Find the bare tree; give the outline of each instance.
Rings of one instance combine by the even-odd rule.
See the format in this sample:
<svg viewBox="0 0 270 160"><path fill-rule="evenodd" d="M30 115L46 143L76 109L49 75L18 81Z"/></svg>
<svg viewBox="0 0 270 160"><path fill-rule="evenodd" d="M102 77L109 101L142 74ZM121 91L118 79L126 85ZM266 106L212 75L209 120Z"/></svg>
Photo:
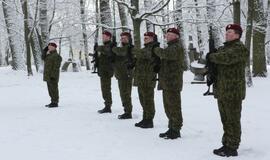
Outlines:
<svg viewBox="0 0 270 160"><path fill-rule="evenodd" d="M26 0L20 0L21 2L23 12L24 16L24 32L26 53L27 62L26 60L28 76L33 75L31 64L31 55L30 42L29 38L30 32L28 22L28 1Z"/></svg>
<svg viewBox="0 0 270 160"><path fill-rule="evenodd" d="M253 29L253 76L256 77L266 77L267 75L266 63L265 50L265 46L266 26L266 18L264 12L263 4L263 0L255 0L254 9L254 24L255 22Z"/></svg>
<svg viewBox="0 0 270 160"><path fill-rule="evenodd" d="M88 40L86 26L86 21L85 6L85 0L80 0L80 8L81 18L82 30L83 38L84 46L84 50L86 65L86 69L89 70L90 70L90 66L88 56L89 52L88 48L89 50L88 45Z"/></svg>
<svg viewBox="0 0 270 160"><path fill-rule="evenodd" d="M48 30L49 25L48 21L47 8L47 0L39 0L39 16L40 22L39 21L40 28L42 49L43 48L47 45L49 39L48 34L49 33Z"/></svg>
<svg viewBox="0 0 270 160"><path fill-rule="evenodd" d="M246 34L245 45L249 51L249 54L247 62L245 71L246 79L247 86L249 87L253 86L252 78L251 74L250 59L251 59L250 57L251 53L250 55L251 44L252 34L253 22L254 6L254 1L252 0L248 0L248 8L247 21Z"/></svg>
<svg viewBox="0 0 270 160"><path fill-rule="evenodd" d="M24 55L23 46L21 39L23 37L18 30L18 26L17 25L18 21L16 19L18 16L15 11L14 9L15 7L14 2L11 0L2 0L3 11L6 25L8 36L10 50L12 58L12 69L17 70L24 70L25 68L24 58L23 55Z"/></svg>

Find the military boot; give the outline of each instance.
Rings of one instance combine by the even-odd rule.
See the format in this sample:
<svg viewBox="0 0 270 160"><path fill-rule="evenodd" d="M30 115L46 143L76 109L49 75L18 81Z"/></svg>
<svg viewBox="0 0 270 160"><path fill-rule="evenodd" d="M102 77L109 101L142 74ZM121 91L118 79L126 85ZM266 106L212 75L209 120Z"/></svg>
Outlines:
<svg viewBox="0 0 270 160"><path fill-rule="evenodd" d="M53 108L58 107L58 103L53 103L49 104L48 108Z"/></svg>
<svg viewBox="0 0 270 160"><path fill-rule="evenodd" d="M45 107L49 107L52 103L45 105Z"/></svg>
<svg viewBox="0 0 270 160"><path fill-rule="evenodd" d="M143 119L144 120L139 121L141 122L135 123L135 127L141 127L144 122L145 124L145 120Z"/></svg>
<svg viewBox="0 0 270 160"><path fill-rule="evenodd" d="M146 128L144 129L149 128L153 128L153 120L149 119L151 120L145 120L144 123L142 123L140 127L142 128Z"/></svg>
<svg viewBox="0 0 270 160"><path fill-rule="evenodd" d="M125 113L121 115L118 115L118 119L131 119L132 117L131 113Z"/></svg>
<svg viewBox="0 0 270 160"><path fill-rule="evenodd" d="M213 153L216 155L224 157L237 156L238 156L238 153L236 149L231 149L225 146L222 146L221 148L213 150Z"/></svg>
<svg viewBox="0 0 270 160"><path fill-rule="evenodd" d="M165 138L168 134L170 131L170 129L166 131L167 132L161 133L159 135L160 138Z"/></svg>
<svg viewBox="0 0 270 160"><path fill-rule="evenodd" d="M99 112L98 113L102 114L105 113L111 113L111 106L106 106L102 109L97 111Z"/></svg>
<svg viewBox="0 0 270 160"><path fill-rule="evenodd" d="M180 137L181 137L179 129L178 131L172 129L167 133L166 137L163 138L168 139L176 139Z"/></svg>

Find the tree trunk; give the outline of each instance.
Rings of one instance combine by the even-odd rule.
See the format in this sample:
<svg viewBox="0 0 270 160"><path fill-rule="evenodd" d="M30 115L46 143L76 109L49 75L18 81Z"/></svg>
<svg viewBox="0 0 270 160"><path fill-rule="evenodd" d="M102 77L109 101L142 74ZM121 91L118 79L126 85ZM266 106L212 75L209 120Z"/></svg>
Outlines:
<svg viewBox="0 0 270 160"><path fill-rule="evenodd" d="M18 27L15 25L18 24L16 11L14 10L15 6L12 0L2 0L3 12L7 30L9 43L11 55L12 57L12 69L15 70L23 70L25 69L25 65L23 47L23 43L22 45L23 40L21 40L22 34L21 36L19 31L18 33Z"/></svg>
<svg viewBox="0 0 270 160"><path fill-rule="evenodd" d="M240 26L241 22L241 13L240 15L241 9L240 4L240 0L233 0L233 20L235 24L239 24Z"/></svg>
<svg viewBox="0 0 270 160"><path fill-rule="evenodd" d="M256 77L266 77L267 75L266 63L265 50L265 46L266 26L266 21L264 13L263 4L262 0L255 0L254 15L254 21L256 24L254 25L253 32L253 76Z"/></svg>
<svg viewBox="0 0 270 160"><path fill-rule="evenodd" d="M112 18L111 13L110 0L100 0L100 19L101 23L107 26L111 26L109 27L113 26ZM104 28L103 29L104 31Z"/></svg>
<svg viewBox="0 0 270 160"><path fill-rule="evenodd" d="M253 85L251 72L250 63L250 57L251 53L250 55L251 44L252 34L253 22L254 6L254 1L252 0L248 0L248 8L247 21L246 34L245 45L248 50L249 50L249 54L247 62L245 71L246 79L246 83L248 87L254 86Z"/></svg>
<svg viewBox="0 0 270 160"><path fill-rule="evenodd" d="M80 0L80 10L81 16L82 30L83 38L84 46L84 50L86 65L86 69L89 70L90 70L90 66L88 56L89 53L88 48L88 40L86 26L86 22L85 7L85 0Z"/></svg>
<svg viewBox="0 0 270 160"><path fill-rule="evenodd" d="M145 10L147 10L152 7L153 4L151 0L144 0L144 4ZM154 25L152 24L148 21L146 21L146 30L147 32L152 31L153 33L154 29ZM151 20L154 18L149 18Z"/></svg>
<svg viewBox="0 0 270 160"><path fill-rule="evenodd" d="M267 56L267 64L270 65L270 0L268 0L268 2L267 7L268 5L267 10L267 42L268 40L267 47L267 52L266 50Z"/></svg>
<svg viewBox="0 0 270 160"><path fill-rule="evenodd" d="M184 33L183 22L179 22L178 24L177 22L177 27L179 28L180 32L180 41L181 45L184 49L185 55L184 53L185 57L185 62L184 62L186 66L185 68L189 69L190 67L190 62L187 50L187 47L183 44L185 44L184 41L185 43L184 38L185 40ZM178 10L180 11L176 12L174 19L176 21L177 21L181 20L183 16L182 15L182 10ZM182 8L182 0L177 0L176 3L176 9Z"/></svg>
<svg viewBox="0 0 270 160"><path fill-rule="evenodd" d="M216 19L216 15L218 15L218 13L217 13L215 5L216 5L216 0L207 0L207 6L212 6L207 8L207 13L208 19L212 19L210 20ZM219 32L219 27L218 29L217 25L213 24L209 24L211 27L212 25L212 34L215 44L215 48L219 48L222 44L222 43Z"/></svg>
<svg viewBox="0 0 270 160"><path fill-rule="evenodd" d="M132 19L133 24L134 36L134 42L135 46L141 47L141 35L140 37L141 30L141 26L140 28L142 20L138 18L135 18L135 17L139 11L139 2L138 0L134 0L132 1L131 2L131 6L135 7L135 10L131 11L133 12L131 13L133 18Z"/></svg>
<svg viewBox="0 0 270 160"><path fill-rule="evenodd" d="M28 22L29 21L28 18L28 1L26 0L21 0L21 3L24 16L24 34L25 40L26 56L27 62L26 60L27 68L28 76L33 75L31 64L31 56L30 41L29 37L30 33Z"/></svg>
<svg viewBox="0 0 270 160"><path fill-rule="evenodd" d="M127 15L126 11L125 6L124 6L120 4L118 4L118 8L120 17L121 25L124 26L128 26L128 22ZM122 31L128 31L126 29L122 29Z"/></svg>
<svg viewBox="0 0 270 160"><path fill-rule="evenodd" d="M47 0L40 0L39 5L40 9L39 7L39 15L40 21L39 26L40 24L41 41L42 39L41 43L42 48L46 48L45 47L47 44L49 40L48 33L49 33L48 30L49 24L48 24L47 7Z"/></svg>

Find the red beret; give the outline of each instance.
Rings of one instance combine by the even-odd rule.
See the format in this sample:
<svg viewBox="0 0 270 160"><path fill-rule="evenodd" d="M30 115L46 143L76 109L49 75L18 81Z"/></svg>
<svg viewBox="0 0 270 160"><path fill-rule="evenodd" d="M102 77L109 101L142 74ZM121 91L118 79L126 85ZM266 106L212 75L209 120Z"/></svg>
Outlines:
<svg viewBox="0 0 270 160"><path fill-rule="evenodd" d="M47 45L49 46L49 45L54 47L57 48L57 44L53 42L51 42Z"/></svg>
<svg viewBox="0 0 270 160"><path fill-rule="evenodd" d="M243 31L240 25L236 24L230 24L226 26L226 31L230 29L236 30L240 32L241 35Z"/></svg>
<svg viewBox="0 0 270 160"><path fill-rule="evenodd" d="M144 35L144 36L155 37L157 35L153 32L146 32Z"/></svg>
<svg viewBox="0 0 270 160"><path fill-rule="evenodd" d="M108 31L103 31L103 33L101 33L110 37L112 37L112 34Z"/></svg>
<svg viewBox="0 0 270 160"><path fill-rule="evenodd" d="M174 33L180 36L180 32L179 29L175 28L170 28L167 30L167 34L169 32Z"/></svg>
<svg viewBox="0 0 270 160"><path fill-rule="evenodd" d="M130 37L132 35L128 32L122 32L120 36L126 36Z"/></svg>

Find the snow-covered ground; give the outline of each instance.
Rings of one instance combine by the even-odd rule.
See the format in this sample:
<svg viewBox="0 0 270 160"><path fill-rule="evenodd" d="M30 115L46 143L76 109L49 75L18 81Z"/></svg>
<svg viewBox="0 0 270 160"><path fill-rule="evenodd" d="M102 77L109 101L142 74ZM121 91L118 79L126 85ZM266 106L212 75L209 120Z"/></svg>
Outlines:
<svg viewBox="0 0 270 160"><path fill-rule="evenodd" d="M163 108L161 92L155 91L156 115L154 121L155 129L142 129L134 127L134 123L140 121L142 114L136 88L133 88L132 97L134 109L132 120L118 120L117 115L123 112L116 82L113 78L113 113L101 115L96 112L103 106L98 76L86 71L75 73L61 73L60 86L60 107L50 109L43 106L49 102L46 85L42 80L42 74L36 74L32 77L27 77L25 72L15 72L8 68L0 68L0 160L140 160L214 160L225 159L212 154L213 149L221 146L222 129L216 101L213 97L205 97L201 95L207 88L203 85L190 85L193 76L190 72L184 73L184 88L182 94L182 106L184 121L181 139L173 140L165 140L158 137L159 133L167 130L167 120ZM270 78L254 78L255 87L247 89L247 97L243 104L242 119L242 140L239 152L239 157L228 159L247 160L270 160L270 155L269 151L270 145L269 131L270 133L269 117L270 109L269 104Z"/></svg>

